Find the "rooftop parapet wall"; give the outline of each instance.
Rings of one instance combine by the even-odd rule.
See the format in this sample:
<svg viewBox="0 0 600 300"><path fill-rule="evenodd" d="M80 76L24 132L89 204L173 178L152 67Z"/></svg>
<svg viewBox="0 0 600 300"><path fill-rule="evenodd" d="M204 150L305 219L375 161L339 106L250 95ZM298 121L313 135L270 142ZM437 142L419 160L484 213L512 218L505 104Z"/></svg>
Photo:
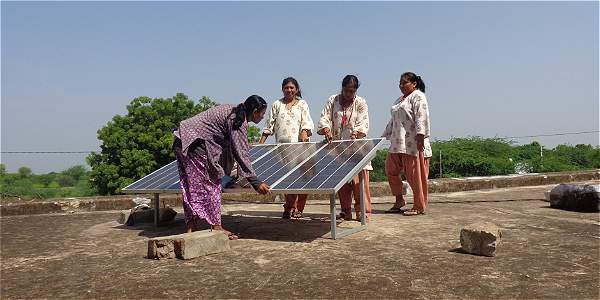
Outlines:
<svg viewBox="0 0 600 300"><path fill-rule="evenodd" d="M442 193L526 186L531 186L600 180L600 169L587 171L568 172L482 177L454 178L435 179L429 180L429 193ZM105 196L78 198L53 199L41 201L35 201L24 203L12 203L0 205L0 216L53 213L62 213L88 211L122 210L132 208L135 204L132 199L140 196L152 199L152 195L116 195L114 196ZM282 197L274 195L264 196L253 193L228 194L223 194L223 203L240 202L269 203L279 203ZM371 197L391 196L391 191L387 182L370 182ZM181 196L177 194L161 194L161 203L165 206L177 207L181 205ZM309 200L327 200L330 196L315 194L309 196Z"/></svg>

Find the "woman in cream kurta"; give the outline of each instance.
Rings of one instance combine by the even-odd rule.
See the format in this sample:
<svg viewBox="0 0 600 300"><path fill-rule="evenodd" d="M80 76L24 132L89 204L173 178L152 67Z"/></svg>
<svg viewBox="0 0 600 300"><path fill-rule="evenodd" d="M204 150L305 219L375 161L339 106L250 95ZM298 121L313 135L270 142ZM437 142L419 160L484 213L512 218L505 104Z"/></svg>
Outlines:
<svg viewBox="0 0 600 300"><path fill-rule="evenodd" d="M263 135L265 137L273 134L277 143L291 143L308 141L309 134L314 128L313 122L310 116L309 108L306 101L298 97L288 103L284 98L280 99L273 103L268 117L266 121L266 126L263 130Z"/></svg>
<svg viewBox="0 0 600 300"><path fill-rule="evenodd" d="M313 122L310 116L309 108L307 102L301 98L301 91L298 83L293 77L288 77L283 80L282 85L282 91L285 96L274 103L273 104L259 143L264 143L269 135L274 135L277 143L308 142L313 130L314 126ZM284 207L283 218L301 218L306 203L307 195L303 194L286 194Z"/></svg>
<svg viewBox="0 0 600 300"><path fill-rule="evenodd" d="M363 138L368 134L369 126L368 106L365 99L355 94L360 85L357 77L353 75L347 75L342 82L342 92L336 95L332 95L327 102L321 114L318 126L318 133L326 136L328 141L335 140L341 140ZM351 210L352 198L354 195L355 203L355 211L358 219L360 219L360 198L359 179L356 175L350 183L346 184L339 190L338 195L340 199L342 210L340 217L348 220L352 219ZM371 216L371 202L369 188L369 172L372 168L369 163L362 172L365 180L365 202L367 218Z"/></svg>
<svg viewBox="0 0 600 300"><path fill-rule="evenodd" d="M382 136L390 140L391 144L385 166L389 184L392 191L396 198L396 202L393 207L385 212L392 213L403 213L407 215L419 215L425 212L428 201L428 187L427 183L429 170L429 159L433 155L429 141L430 129L430 123L427 99L425 95L425 85L422 79L413 73L407 72L401 76L399 87L403 95L391 106L391 117ZM413 192L414 202L412 209L404 211L400 209L407 203L403 200L401 172L405 174Z"/></svg>

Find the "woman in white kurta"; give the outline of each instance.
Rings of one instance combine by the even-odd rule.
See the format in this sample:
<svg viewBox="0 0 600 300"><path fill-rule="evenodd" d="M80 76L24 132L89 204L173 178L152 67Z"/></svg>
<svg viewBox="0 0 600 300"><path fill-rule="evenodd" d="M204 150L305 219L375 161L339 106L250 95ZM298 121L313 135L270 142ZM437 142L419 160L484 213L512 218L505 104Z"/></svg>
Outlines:
<svg viewBox="0 0 600 300"><path fill-rule="evenodd" d="M328 141L364 138L368 133L369 125L368 106L365 99L355 94L360 85L357 77L353 75L346 75L342 82L342 92L336 95L332 95L327 102L321 114L318 126L318 134L324 135ZM337 192L340 199L342 210L340 217L348 220L352 219L351 209L352 199L354 195L357 219L360 219L360 198L359 179L356 175L351 182L353 183L346 184ZM373 169L370 164L362 171L365 181L365 202L367 218L371 216L371 202L369 188L369 175L368 171Z"/></svg>
<svg viewBox="0 0 600 300"><path fill-rule="evenodd" d="M432 152L429 141L430 131L430 120L427 99L425 95L425 85L421 77L408 71L402 75L400 79L399 87L403 95L395 101L391 108L391 117L382 136L387 138L391 143L385 166L388 179L392 192L396 199L394 206L386 212L391 213L402 213L406 215L415 215L424 214L428 203L428 187L427 183L429 171L429 162ZM406 203L403 198L401 173L405 174L413 192L414 200L413 208L405 211L401 209Z"/></svg>
<svg viewBox="0 0 600 300"><path fill-rule="evenodd" d="M264 129L259 143L264 143L269 135L274 135L277 143L308 142L314 128L313 122L310 116L309 108L307 102L301 98L301 91L297 80L291 77L283 79L282 86L282 90L284 97L276 101L272 106ZM283 218L301 218L306 203L307 195L303 194L286 194L284 207Z"/></svg>

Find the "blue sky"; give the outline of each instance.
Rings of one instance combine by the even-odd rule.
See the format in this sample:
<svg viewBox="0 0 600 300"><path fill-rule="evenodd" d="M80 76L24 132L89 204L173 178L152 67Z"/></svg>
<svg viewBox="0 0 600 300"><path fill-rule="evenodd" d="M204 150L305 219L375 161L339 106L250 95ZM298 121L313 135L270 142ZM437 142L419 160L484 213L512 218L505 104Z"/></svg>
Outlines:
<svg viewBox="0 0 600 300"><path fill-rule="evenodd" d="M82 151L99 149L96 131L117 114L124 114L126 105L136 96L167 97L183 92L193 99L208 96L221 103L238 103L251 94L260 94L271 104L281 96L281 80L290 75L298 79L315 123L328 96L338 92L343 75L356 73L362 84L358 93L369 101L372 137L378 137L388 120L390 104L400 95L397 85L401 72L414 71L425 80L430 107L433 140L466 136L501 137L598 130L599 101L598 88L598 2L217 2L11 2L1 1L1 40L1 147L2 151ZM76 164L83 164L85 155L52 154L46 155L3 154L1 159L10 172L27 165L35 172L59 171ZM520 144L537 140L550 148L561 143L598 145L598 133L519 139Z"/></svg>

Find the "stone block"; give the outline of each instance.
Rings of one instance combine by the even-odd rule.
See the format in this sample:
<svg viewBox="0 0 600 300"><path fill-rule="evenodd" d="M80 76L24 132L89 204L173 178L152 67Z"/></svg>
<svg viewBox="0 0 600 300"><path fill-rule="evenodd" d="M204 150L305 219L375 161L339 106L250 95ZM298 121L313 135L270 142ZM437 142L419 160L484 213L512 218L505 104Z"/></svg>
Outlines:
<svg viewBox="0 0 600 300"><path fill-rule="evenodd" d="M550 201L550 207L555 208L573 211L586 212L595 212L599 211L600 199L600 185L581 185L559 184L550 191L549 199Z"/></svg>
<svg viewBox="0 0 600 300"><path fill-rule="evenodd" d="M128 219L130 215L130 210L124 210L120 211L120 213L118 219L117 217L117 222L121 224L126 224Z"/></svg>
<svg viewBox="0 0 600 300"><path fill-rule="evenodd" d="M500 242L501 236L502 234L500 229L494 224L485 222L475 223L462 228L460 232L460 241L462 250L468 253L486 256L496 256L496 250Z"/></svg>
<svg viewBox="0 0 600 300"><path fill-rule="evenodd" d="M141 223L154 223L154 211L156 211L153 208L149 209L140 209L133 212L133 215L130 210L122 210L117 221L122 224L133 225ZM177 213L176 211L169 207L165 208L160 208L159 213L159 222L168 222L174 220Z"/></svg>
<svg viewBox="0 0 600 300"><path fill-rule="evenodd" d="M185 259L185 260L226 251L230 249L229 239L226 235L219 231L202 230L190 233L186 233L177 235L154 238L148 240L148 251L147 258L156 259L175 258Z"/></svg>

